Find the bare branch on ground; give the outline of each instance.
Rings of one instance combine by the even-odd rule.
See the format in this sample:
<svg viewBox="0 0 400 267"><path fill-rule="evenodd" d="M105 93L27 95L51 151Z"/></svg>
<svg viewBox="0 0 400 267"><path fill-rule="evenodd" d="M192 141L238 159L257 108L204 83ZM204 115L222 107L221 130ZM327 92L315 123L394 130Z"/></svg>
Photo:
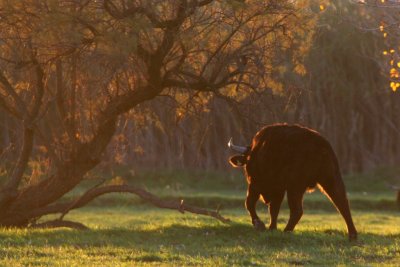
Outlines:
<svg viewBox="0 0 400 267"><path fill-rule="evenodd" d="M57 228L64 227L79 230L88 230L89 228L83 224L78 222L69 221L56 219L57 220L47 221L42 223L30 225L29 228L41 229L46 228Z"/></svg>
<svg viewBox="0 0 400 267"><path fill-rule="evenodd" d="M32 211L31 217L40 217L49 214L60 213L62 214L58 221L63 221L61 219L71 210L79 208L84 206L97 197L109 193L131 193L137 195L142 199L160 208L176 210L182 213L186 212L213 217L226 224L231 221L227 218L223 217L220 213L218 209L214 211L190 205L185 204L183 200L167 200L161 199L155 195L141 188L130 185L109 185L107 186L95 187L89 190L77 199L67 203L56 204Z"/></svg>

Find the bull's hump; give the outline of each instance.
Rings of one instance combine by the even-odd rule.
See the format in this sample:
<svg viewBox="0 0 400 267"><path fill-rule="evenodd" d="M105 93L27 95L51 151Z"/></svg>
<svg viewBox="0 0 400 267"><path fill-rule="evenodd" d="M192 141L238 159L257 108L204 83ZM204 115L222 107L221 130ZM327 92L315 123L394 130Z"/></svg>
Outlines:
<svg viewBox="0 0 400 267"><path fill-rule="evenodd" d="M330 151L330 145L318 132L302 126L296 125L278 124L268 126L259 131L253 140L252 151L253 157L279 157L286 158L297 157L303 154L315 153L319 154L322 152Z"/></svg>

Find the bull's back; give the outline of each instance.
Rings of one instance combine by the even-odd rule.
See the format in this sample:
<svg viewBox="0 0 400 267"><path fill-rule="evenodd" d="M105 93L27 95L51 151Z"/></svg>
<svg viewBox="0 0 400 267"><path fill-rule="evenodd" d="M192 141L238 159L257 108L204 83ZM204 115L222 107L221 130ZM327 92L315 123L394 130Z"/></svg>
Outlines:
<svg viewBox="0 0 400 267"><path fill-rule="evenodd" d="M248 164L248 173L250 177L250 181L261 185L260 187L265 188L271 191L278 190L289 190L292 188L308 188L313 187L319 182L318 179L324 179L323 172L327 169L335 169L336 159L335 155L328 141L317 132L307 128L296 125L290 125L280 124L266 127L259 131L253 139L252 148Z"/></svg>

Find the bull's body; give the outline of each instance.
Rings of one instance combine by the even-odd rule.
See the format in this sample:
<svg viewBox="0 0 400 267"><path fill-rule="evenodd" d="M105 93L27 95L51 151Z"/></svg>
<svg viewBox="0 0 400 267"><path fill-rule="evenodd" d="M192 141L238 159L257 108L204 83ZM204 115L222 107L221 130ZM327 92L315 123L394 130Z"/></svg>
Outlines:
<svg viewBox="0 0 400 267"><path fill-rule="evenodd" d="M269 207L271 219L269 229L276 229L280 206L286 191L290 213L290 219L284 231L292 231L300 219L303 213L302 203L304 193L318 184L332 201L344 218L346 222L350 239L357 239L357 232L353 223L345 190L336 156L328 141L315 131L296 125L277 124L266 127L259 131L253 139L252 144L243 153L231 157L230 161L233 166L244 166L248 184L248 189L246 201L246 206L251 216L253 225L258 229L264 229L265 227L256 214L255 205L261 195Z"/></svg>

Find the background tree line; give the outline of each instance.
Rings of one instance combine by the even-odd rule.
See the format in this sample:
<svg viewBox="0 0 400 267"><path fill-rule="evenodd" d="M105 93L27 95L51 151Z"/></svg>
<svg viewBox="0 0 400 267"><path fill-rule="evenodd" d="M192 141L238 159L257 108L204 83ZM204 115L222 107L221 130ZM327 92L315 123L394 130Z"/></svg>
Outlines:
<svg viewBox="0 0 400 267"><path fill-rule="evenodd" d="M310 9L319 14L319 20L314 26L315 33L310 40L310 47L304 50L302 65L296 65L285 57L290 57L290 50L276 56L273 75L278 82L271 82L263 92L243 96L238 102L230 98L216 96L208 100L205 107L197 105L198 99L188 99L184 101L168 98L161 98L145 106L147 111L142 114L130 114L121 119L121 127L109 150L107 163L111 165L116 163L130 166L135 170L143 168L172 168L229 169L227 159L230 153L225 145L231 136L238 144L249 144L253 135L264 125L278 122L299 123L319 130L332 144L338 155L342 168L345 172L364 171L379 166L395 165L400 159L399 124L400 96L391 86L396 77L390 75L390 69L400 70L400 66L396 66L399 50L394 45L398 34L393 27L383 30L380 26L384 18L393 24L393 10L391 5L387 9L377 8L376 4L366 7L357 3L344 3L332 1L330 5L319 7L315 2L310 4ZM388 51L394 46L390 63L383 51ZM388 31L390 35L381 36Z"/></svg>
<svg viewBox="0 0 400 267"><path fill-rule="evenodd" d="M148 168L188 168L225 169L229 167L226 162L229 153L226 149L226 142L232 135L237 143L247 144L255 132L264 125L276 122L300 123L318 129L331 141L338 154L343 168L347 171L361 171L375 166L395 164L399 159L399 146L397 138L399 132L398 119L398 94L390 91L388 86L390 67L380 53L391 50L391 44L397 41L393 25L397 23L392 10L374 9L376 3L371 2L369 10L359 5L331 1L331 5L324 6L323 12L319 11L318 2L313 1L308 5L313 13L320 16L317 25L310 26L315 33L312 37L310 47L303 50L304 66L294 66L291 60L286 60L291 51L285 51L283 55L275 56L273 76L276 80L267 85L267 90L252 95L244 94L236 100L215 96L164 96L131 112L120 119L117 135L108 149L105 164L109 167L115 164L130 165L133 169ZM0 112L0 156L2 161L14 162L18 155L15 151L22 141L18 133L18 121L5 112ZM80 98L90 97L83 89L75 90L63 88L70 103L71 113L86 113L87 106L78 104ZM78 79L74 65L79 64L76 56L69 59L69 87L75 87ZM398 51L394 49L390 60L396 69ZM32 168L39 172L44 163L32 161ZM390 25L384 30L376 30L380 25ZM242 92L230 92L235 97ZM92 80L93 86L101 81ZM365 20L371 15L374 20ZM122 40L128 43L135 40ZM384 39L379 35L386 33ZM71 126L76 123L71 119ZM118 49L126 49L127 45Z"/></svg>
<svg viewBox="0 0 400 267"><path fill-rule="evenodd" d="M256 131L264 125L278 122L299 123L318 129L331 141L345 171L362 171L376 166L395 164L399 159L399 143L397 139L399 132L399 107L398 94L389 90L388 84L390 79L385 73L385 63L380 53L386 50L389 38L383 39L378 31L365 30L372 29L384 22L377 20L366 22L365 18L378 11L369 9L369 13L361 6L347 3L333 2L321 11L316 2L311 2L309 6L312 15L319 16L317 24L303 26L315 32L309 44L304 44L300 56L303 63L291 61L293 51L284 49L270 63L270 79L264 90L250 94L239 91L233 86L227 96L175 93L162 96L150 103L144 104L119 119L117 133L108 149L103 165L110 168L117 164L131 166L135 171L144 168L179 168L226 169L229 152L226 148L227 140L232 136L237 143L248 144ZM72 128L78 127L70 116L79 117L82 131L89 131L90 119L80 115L88 112L87 107L80 99L91 98L91 89L78 88L79 81L77 64L81 64L80 55L73 55L65 62L56 64L58 73L67 72L67 84L61 86L69 109L65 119ZM19 122L11 114L0 112L0 156L3 162L15 162L18 156L17 152L22 140L19 134ZM37 140L38 159L31 162L31 169L41 174L49 162L38 155L47 147ZM114 40L122 46L110 52L115 62L129 45L135 42L134 38L126 39ZM101 86L102 80L90 79L90 87ZM70 28L65 37L71 38ZM392 24L393 16L386 16ZM69 64L64 71L62 64ZM107 36L107 38L118 38L118 36ZM53 82L60 83L57 77ZM378 9L380 16L383 11Z"/></svg>

